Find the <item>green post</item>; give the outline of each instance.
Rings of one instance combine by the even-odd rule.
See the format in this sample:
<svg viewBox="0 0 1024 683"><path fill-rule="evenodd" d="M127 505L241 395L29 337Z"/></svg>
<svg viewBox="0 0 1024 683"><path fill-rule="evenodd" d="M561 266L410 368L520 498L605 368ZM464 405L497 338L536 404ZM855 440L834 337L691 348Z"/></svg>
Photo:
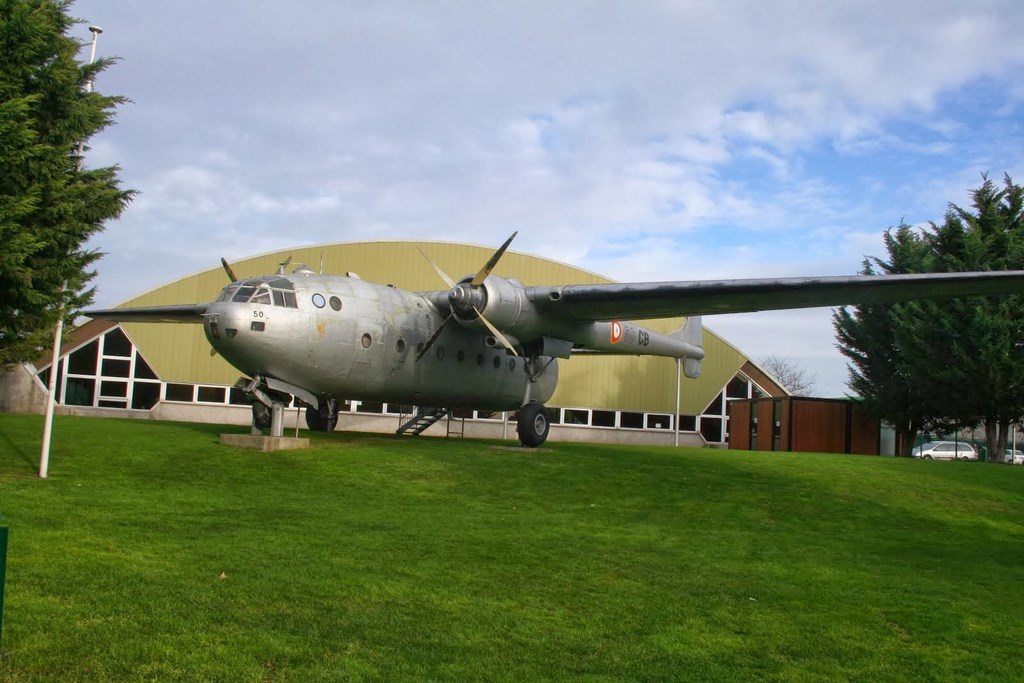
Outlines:
<svg viewBox="0 0 1024 683"><path fill-rule="evenodd" d="M0 652L2 652L3 613L6 566L6 562L8 539L8 528L0 525Z"/></svg>

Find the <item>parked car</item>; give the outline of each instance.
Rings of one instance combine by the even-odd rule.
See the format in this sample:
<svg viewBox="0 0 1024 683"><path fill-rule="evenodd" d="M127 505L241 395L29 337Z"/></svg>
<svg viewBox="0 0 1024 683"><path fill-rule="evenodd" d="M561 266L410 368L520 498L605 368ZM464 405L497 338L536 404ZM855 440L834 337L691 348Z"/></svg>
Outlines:
<svg viewBox="0 0 1024 683"><path fill-rule="evenodd" d="M912 450L912 456L927 459L943 459L978 460L977 451L969 444L961 442L943 441L925 442Z"/></svg>
<svg viewBox="0 0 1024 683"><path fill-rule="evenodd" d="M1024 451L1012 449L1006 449L1004 461L1011 464L1024 464Z"/></svg>

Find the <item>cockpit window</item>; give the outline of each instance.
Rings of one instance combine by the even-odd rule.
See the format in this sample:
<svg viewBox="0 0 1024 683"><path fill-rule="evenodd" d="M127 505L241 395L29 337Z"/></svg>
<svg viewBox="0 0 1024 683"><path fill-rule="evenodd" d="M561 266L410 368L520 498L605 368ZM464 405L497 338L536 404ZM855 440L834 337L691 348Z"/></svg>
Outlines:
<svg viewBox="0 0 1024 683"><path fill-rule="evenodd" d="M232 299L235 302L247 302L256 291L256 287L245 285L239 288Z"/></svg>
<svg viewBox="0 0 1024 683"><path fill-rule="evenodd" d="M266 278L248 280L241 283L234 283L225 288L217 298L217 302L227 302L248 303L279 306L289 308L298 308L296 295L292 283L285 278L274 276Z"/></svg>
<svg viewBox="0 0 1024 683"><path fill-rule="evenodd" d="M269 290L265 287L260 287L257 291L255 295L251 298L250 303L259 304L271 305L271 295Z"/></svg>
<svg viewBox="0 0 1024 683"><path fill-rule="evenodd" d="M276 289L272 290L274 305L292 308L297 308L297 302L295 293L292 291L283 291Z"/></svg>
<svg viewBox="0 0 1024 683"><path fill-rule="evenodd" d="M267 283L270 287L279 289L292 290L294 289L292 282L285 278L277 277L268 279Z"/></svg>
<svg viewBox="0 0 1024 683"><path fill-rule="evenodd" d="M247 302L254 293L256 288L248 285L244 285L239 288L232 299L235 302Z"/></svg>

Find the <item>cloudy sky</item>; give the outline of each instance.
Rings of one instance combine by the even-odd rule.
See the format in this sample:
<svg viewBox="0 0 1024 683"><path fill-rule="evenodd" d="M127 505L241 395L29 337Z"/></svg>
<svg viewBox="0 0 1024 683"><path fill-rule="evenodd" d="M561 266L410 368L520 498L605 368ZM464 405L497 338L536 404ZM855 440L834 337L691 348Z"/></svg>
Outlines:
<svg viewBox="0 0 1024 683"><path fill-rule="evenodd" d="M1024 179L1024 3L1014 0L799 1L491 2L196 1L77 0L70 13L86 21L74 34L88 42L88 22L103 27L97 55L121 58L95 83L98 91L132 98L119 112L117 124L90 141L89 166L120 164L124 185L139 190L138 199L91 245L107 253L99 266L97 305L108 305L216 264L298 245L382 239L431 239L495 246L516 229L515 250L563 261L622 281L854 274L865 255L884 255L880 234L890 225L941 221L949 201L965 205L984 172ZM835 349L829 310L707 317L706 324L755 360L774 353L817 375L816 395L835 396L845 393L846 363Z"/></svg>

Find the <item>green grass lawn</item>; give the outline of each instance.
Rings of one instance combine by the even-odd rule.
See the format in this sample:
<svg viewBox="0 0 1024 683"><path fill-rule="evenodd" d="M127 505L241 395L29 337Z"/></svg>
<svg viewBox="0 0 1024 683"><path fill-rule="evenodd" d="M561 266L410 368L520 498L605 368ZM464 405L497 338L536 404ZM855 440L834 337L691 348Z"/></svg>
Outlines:
<svg viewBox="0 0 1024 683"><path fill-rule="evenodd" d="M310 681L323 680L954 680L1024 681L1024 467L831 455L781 454L551 443L536 453L483 442L338 433L316 436L309 450L268 454L219 446L219 426L58 417L48 480L37 479L41 417L0 415L0 514L10 536L0 675L3 681L96 680Z"/></svg>

